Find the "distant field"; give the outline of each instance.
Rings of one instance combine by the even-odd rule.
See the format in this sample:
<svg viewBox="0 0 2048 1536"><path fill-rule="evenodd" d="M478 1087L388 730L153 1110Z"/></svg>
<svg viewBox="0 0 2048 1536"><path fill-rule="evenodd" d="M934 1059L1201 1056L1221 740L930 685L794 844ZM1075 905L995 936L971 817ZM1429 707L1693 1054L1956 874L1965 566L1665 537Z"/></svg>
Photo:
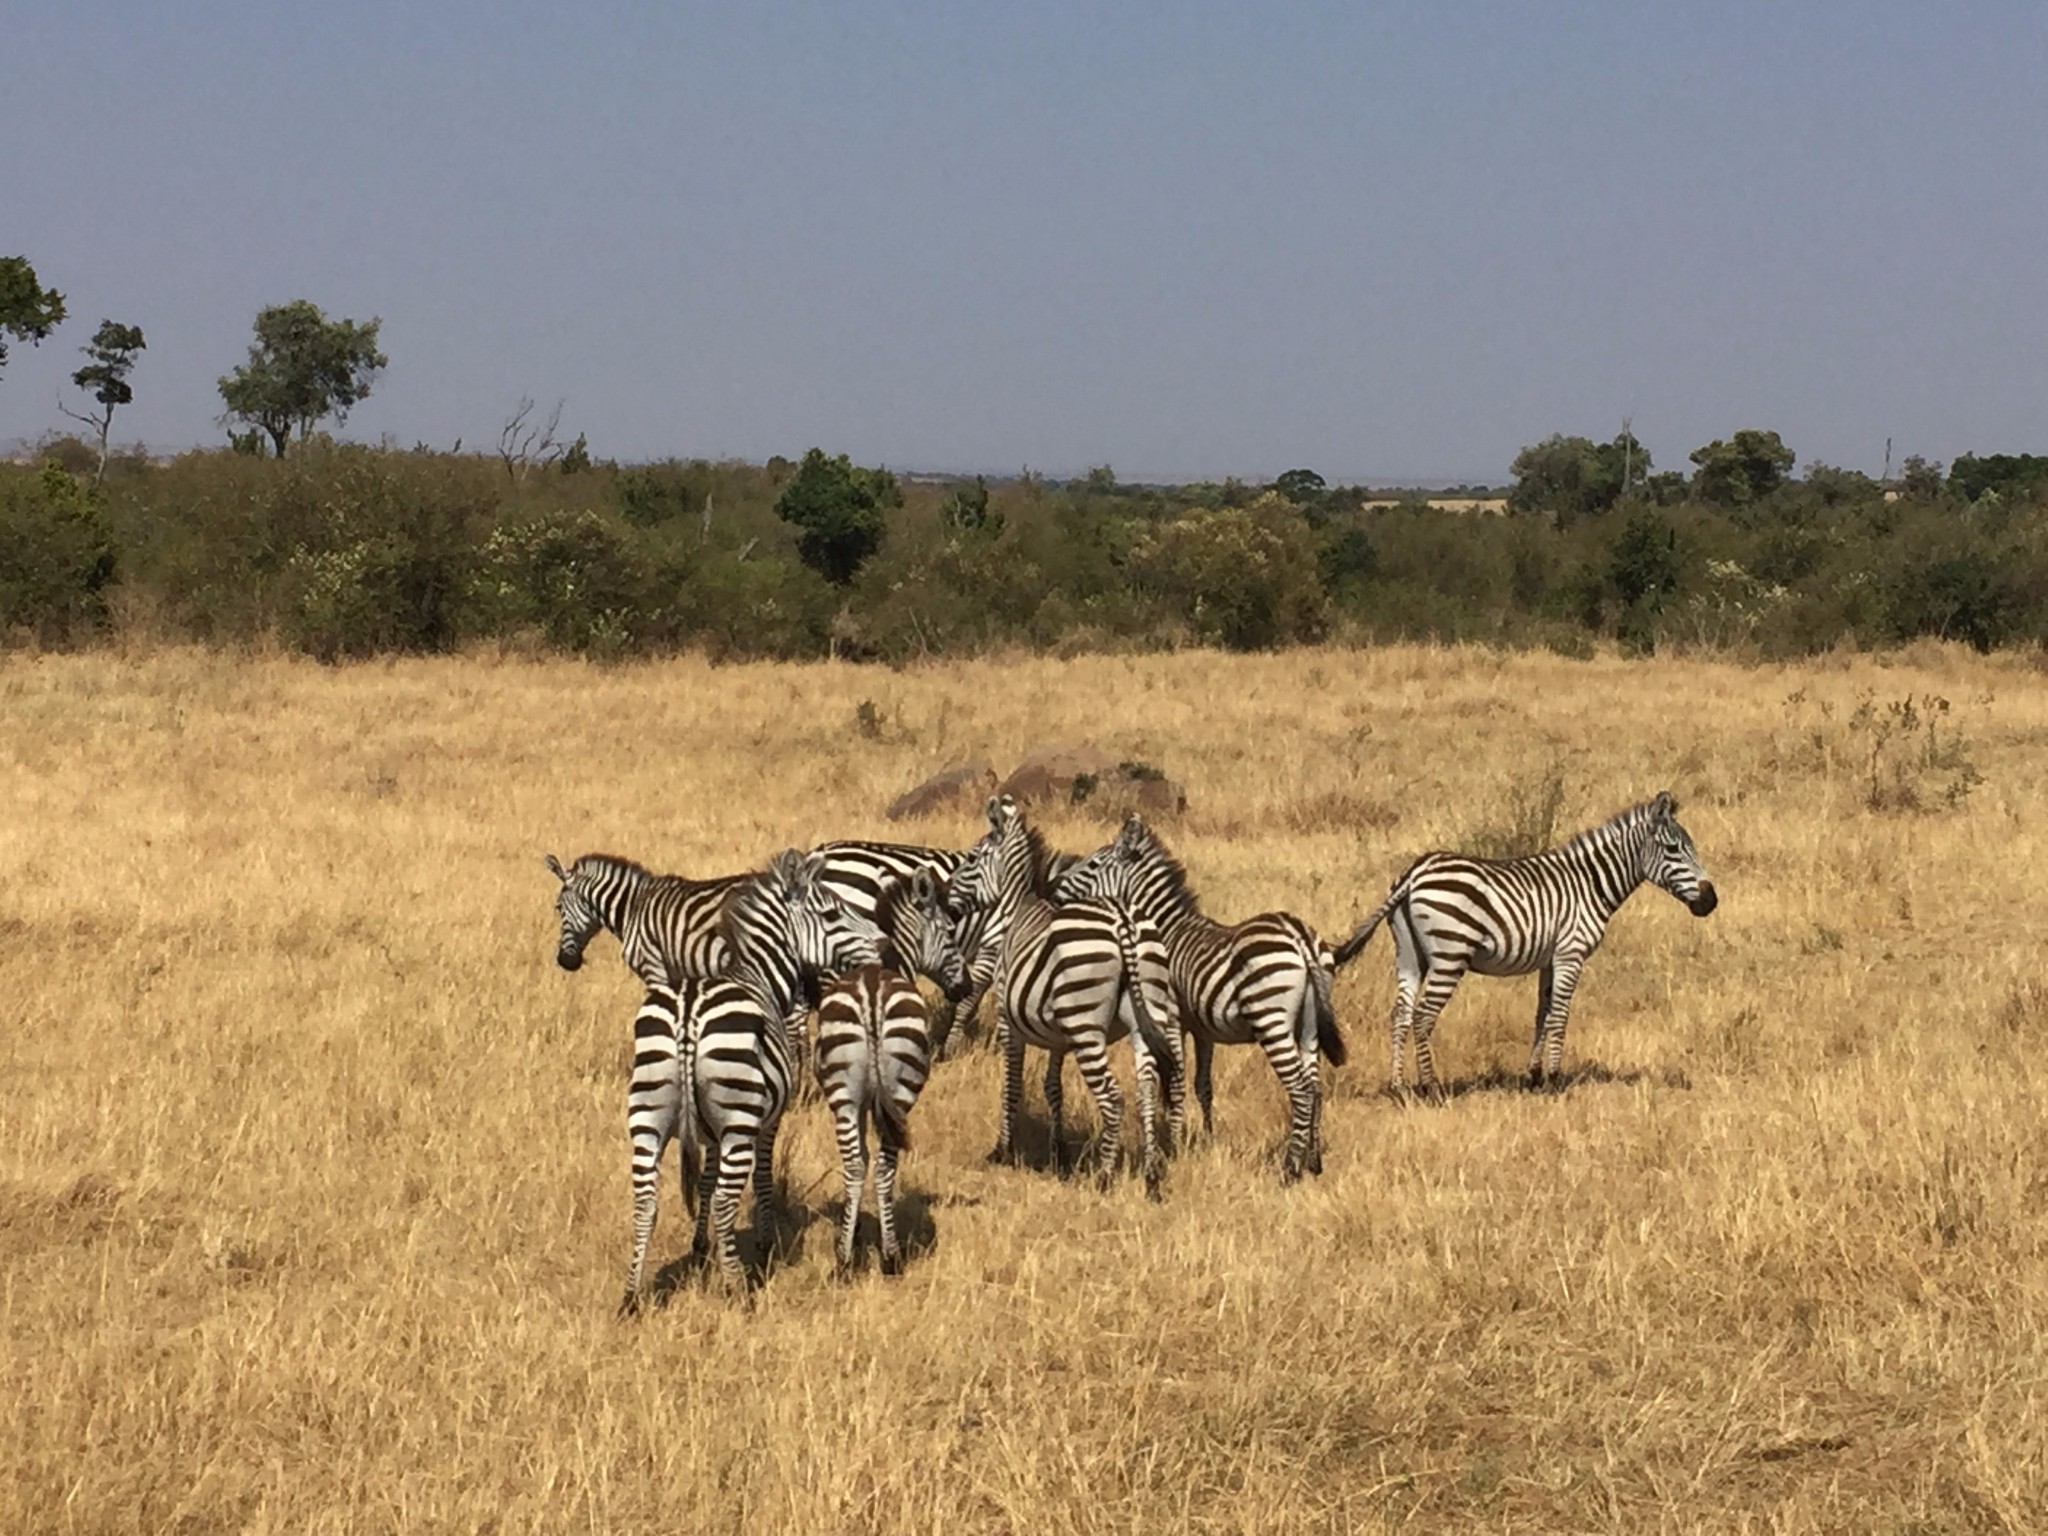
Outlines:
<svg viewBox="0 0 2048 1536"><path fill-rule="evenodd" d="M2048 1529L2048 1080L2044 1070L2048 688L2027 661L1934 648L1792 668L1419 649L995 662L915 669L439 660L342 668L186 651L0 660L0 1337L0 1531L1014 1531L2015 1532ZM1091 740L1182 778L1191 809L1168 833L1216 915L1284 906L1342 934L1416 852L1538 820L1555 769L1565 832L1668 785L1723 896L1706 921L1649 891L1623 911L1578 994L1562 1096L1530 1097L1501 1084L1527 1055L1533 983L1468 980L1438 1030L1439 1063L1464 1090L1437 1108L1382 1097L1391 954L1381 937L1339 981L1353 1063L1334 1073L1325 1177L1280 1188L1281 1096L1256 1054L1221 1058L1218 1138L1176 1161L1164 1203L982 1163L995 1129L997 1058L983 1045L940 1067L916 1116L907 1209L922 1248L901 1280L830 1278L837 1170L821 1105L799 1104L783 1143L787 1196L810 1220L749 1311L689 1284L637 1324L613 1319L629 1234L622 1096L635 989L607 939L578 976L556 970L548 852L625 851L664 869L723 872L832 835L974 836L973 816L892 828L879 807L929 769L971 754L1006 763L1038 740ZM671 1269L688 1236L670 1179L654 1258ZM1077 815L1048 823L1059 846L1091 847L1107 829ZM1928 745L1926 696L1952 702Z"/></svg>
<svg viewBox="0 0 2048 1536"><path fill-rule="evenodd" d="M1507 511L1507 498L1473 498L1428 496L1426 501L1429 506L1446 511L1503 514ZM1380 498L1361 502L1363 508L1382 508L1403 505L1400 498Z"/></svg>

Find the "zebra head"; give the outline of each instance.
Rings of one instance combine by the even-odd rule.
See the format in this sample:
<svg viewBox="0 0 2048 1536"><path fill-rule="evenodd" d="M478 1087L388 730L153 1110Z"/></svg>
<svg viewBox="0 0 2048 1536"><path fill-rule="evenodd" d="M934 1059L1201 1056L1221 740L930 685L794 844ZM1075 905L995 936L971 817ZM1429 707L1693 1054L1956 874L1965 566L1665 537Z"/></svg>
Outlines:
<svg viewBox="0 0 2048 1536"><path fill-rule="evenodd" d="M1014 798L1006 793L989 798L985 806L990 830L971 847L954 873L950 886L952 907L956 915L964 916L971 909L990 909L996 904L1000 888L1001 851L1005 835L1013 825L1021 825L1021 814Z"/></svg>
<svg viewBox="0 0 2048 1536"><path fill-rule="evenodd" d="M880 928L867 916L847 906L836 891L820 878L827 856L821 853L805 854L791 848L776 856L762 882L761 894L770 899L758 910L775 915L769 926L781 928L779 937L795 966L805 974L835 973L881 963L884 937Z"/></svg>
<svg viewBox="0 0 2048 1536"><path fill-rule="evenodd" d="M1649 832L1642 845L1641 878L1666 890L1698 917L1705 917L1716 909L1718 896L1699 858L1691 836L1677 820L1675 798L1668 790L1660 792L1649 806Z"/></svg>
<svg viewBox="0 0 2048 1536"><path fill-rule="evenodd" d="M1049 897L1059 903L1094 899L1117 900L1123 895L1130 872L1143 857L1150 844L1150 837L1138 813L1128 814L1117 837L1097 850L1070 863L1050 883Z"/></svg>
<svg viewBox="0 0 2048 1536"><path fill-rule="evenodd" d="M960 941L959 921L951 908L945 882L928 869L918 869L910 879L907 899L913 920L909 925L911 941L903 957L910 970L934 978L948 999L957 1001L969 991L969 974Z"/></svg>
<svg viewBox="0 0 2048 1536"><path fill-rule="evenodd" d="M556 900L559 923L557 963L563 970L573 972L581 967L585 947L604 925L603 915L593 899L590 873L581 859L566 871L553 854L544 855L546 865L561 883Z"/></svg>

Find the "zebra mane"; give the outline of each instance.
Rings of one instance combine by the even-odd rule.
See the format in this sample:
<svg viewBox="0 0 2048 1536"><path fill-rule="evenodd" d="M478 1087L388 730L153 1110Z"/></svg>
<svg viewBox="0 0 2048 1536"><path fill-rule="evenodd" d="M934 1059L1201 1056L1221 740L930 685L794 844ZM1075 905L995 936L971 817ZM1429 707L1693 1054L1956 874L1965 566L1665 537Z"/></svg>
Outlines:
<svg viewBox="0 0 2048 1536"><path fill-rule="evenodd" d="M1561 855L1574 854L1592 847L1610 845L1625 833L1632 838L1653 822L1659 812L1659 799L1653 799L1626 807L1603 822L1579 832L1551 851Z"/></svg>
<svg viewBox="0 0 2048 1536"><path fill-rule="evenodd" d="M576 858L569 867L569 875L573 878L579 876L602 878L609 876L626 876L642 882L655 877L646 867L627 857L604 853L587 853Z"/></svg>
<svg viewBox="0 0 2048 1536"><path fill-rule="evenodd" d="M1199 900L1189 884L1185 867L1149 825L1142 828L1144 852L1151 867L1162 872L1167 895L1179 915L1199 915Z"/></svg>
<svg viewBox="0 0 2048 1536"><path fill-rule="evenodd" d="M1018 822L1019 829L1026 842L1029 854L1033 893L1042 896L1048 894L1053 880L1052 860L1055 856L1049 848L1041 831L1020 818Z"/></svg>

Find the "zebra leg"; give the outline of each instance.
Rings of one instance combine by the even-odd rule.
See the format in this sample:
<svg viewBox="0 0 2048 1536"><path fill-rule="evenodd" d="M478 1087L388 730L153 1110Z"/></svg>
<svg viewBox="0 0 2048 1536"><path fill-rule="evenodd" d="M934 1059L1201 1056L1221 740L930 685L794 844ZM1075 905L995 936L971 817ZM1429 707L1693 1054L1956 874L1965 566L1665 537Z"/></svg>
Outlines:
<svg viewBox="0 0 2048 1536"><path fill-rule="evenodd" d="M901 1273L903 1257L895 1222L895 1186L901 1148L893 1131L885 1121L878 1129L879 1148L875 1164L875 1181L881 1242L880 1264L884 1275L895 1275Z"/></svg>
<svg viewBox="0 0 2048 1536"><path fill-rule="evenodd" d="M1121 1151L1122 1096L1108 1059L1106 1044L1099 1035L1093 1035L1076 1044L1074 1052L1081 1074L1095 1102L1099 1122L1095 1159L1097 1177L1100 1185L1107 1189L1114 1177Z"/></svg>
<svg viewBox="0 0 2048 1536"><path fill-rule="evenodd" d="M1049 1144L1055 1171L1063 1178L1070 1172L1065 1153L1063 1079L1065 1052L1055 1048L1048 1051L1048 1059L1044 1082L1044 1096L1047 1109Z"/></svg>
<svg viewBox="0 0 2048 1536"><path fill-rule="evenodd" d="M779 1255L781 1238L778 1203L775 1197L774 1151L779 1125L779 1117L762 1125L756 1135L752 1174L755 1207L754 1216L756 1243L764 1261L771 1250Z"/></svg>
<svg viewBox="0 0 2048 1536"><path fill-rule="evenodd" d="M1158 1141L1158 1101L1163 1098L1159 1063L1137 1030L1133 1028L1131 1032L1134 1062L1134 1078L1140 1126L1141 1163L1148 1199L1160 1200L1165 1170L1165 1158Z"/></svg>
<svg viewBox="0 0 2048 1536"><path fill-rule="evenodd" d="M657 1219L660 1159L673 1130L673 1112L659 1122L636 1125L632 1138L633 1247L624 1294L619 1309L620 1316L634 1315L640 1310L642 1281L645 1260Z"/></svg>
<svg viewBox="0 0 2048 1536"><path fill-rule="evenodd" d="M934 1061L944 1058L954 1030L976 1018L983 998L988 989L988 982L970 981L970 990L961 999L949 1000L934 1020L931 1054Z"/></svg>
<svg viewBox="0 0 2048 1536"><path fill-rule="evenodd" d="M1538 994L1531 1051L1526 1076L1526 1086L1532 1090L1542 1087L1543 1078L1543 1051L1552 999L1554 975L1554 960L1542 967L1539 973Z"/></svg>
<svg viewBox="0 0 2048 1536"><path fill-rule="evenodd" d="M1552 1087L1562 1087L1561 1058L1571 1002L1583 962L1576 959L1558 959L1553 962L1550 1003L1545 1028L1544 1080Z"/></svg>
<svg viewBox="0 0 2048 1536"><path fill-rule="evenodd" d="M710 1253L712 1207L719 1176L719 1154L717 1145L713 1144L710 1155L702 1159L697 1178L696 1197L696 1220L691 1249L691 1257L696 1260L703 1260Z"/></svg>
<svg viewBox="0 0 2048 1536"><path fill-rule="evenodd" d="M1413 1014L1418 1091L1433 1095L1438 1091L1431 1043L1431 1035L1438 1017L1464 975L1464 967L1446 967L1431 969L1425 980Z"/></svg>
<svg viewBox="0 0 2048 1536"><path fill-rule="evenodd" d="M1015 1163L1014 1137L1016 1117L1023 1090L1024 1043L1008 1013L1007 1007L999 1002L998 1017L999 1042L1004 1059L1004 1074L1001 1098L998 1140L988 1160L993 1163Z"/></svg>
<svg viewBox="0 0 2048 1536"><path fill-rule="evenodd" d="M1405 1076L1407 1044L1416 1007L1419 978L1403 972L1397 979L1397 988L1390 1021L1391 1055L1390 1089L1398 1098L1406 1092Z"/></svg>
<svg viewBox="0 0 2048 1536"><path fill-rule="evenodd" d="M845 1209L839 1228L836 1259L841 1277L850 1276L853 1266L858 1225L867 1177L867 1153L864 1117L859 1101L850 1099L840 1107L836 1116L836 1129L845 1195Z"/></svg>
<svg viewBox="0 0 2048 1536"><path fill-rule="evenodd" d="M1213 1063L1215 1047L1214 1041L1197 1033L1194 1037L1195 1065L1194 1070L1194 1090L1201 1112L1204 1140L1213 1137Z"/></svg>
<svg viewBox="0 0 2048 1536"><path fill-rule="evenodd" d="M727 1282L744 1290L747 1277L738 1253L737 1234L739 1210L754 1168L757 1143L753 1134L743 1131L734 1131L722 1136L718 1149L716 1186L709 1204L715 1231L714 1246L715 1259Z"/></svg>

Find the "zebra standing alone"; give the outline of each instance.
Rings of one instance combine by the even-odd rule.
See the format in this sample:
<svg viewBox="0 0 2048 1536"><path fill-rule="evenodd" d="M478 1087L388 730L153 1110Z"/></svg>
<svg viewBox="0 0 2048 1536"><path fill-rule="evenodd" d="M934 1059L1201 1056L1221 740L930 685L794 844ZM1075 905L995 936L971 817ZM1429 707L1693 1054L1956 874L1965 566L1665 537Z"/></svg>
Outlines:
<svg viewBox="0 0 2048 1536"><path fill-rule="evenodd" d="M703 1153L694 1253L714 1244L717 1261L729 1279L744 1281L736 1240L738 1208L751 1178L755 1190L757 1238L771 1218L774 1143L793 1077L787 1018L802 1002L806 983L819 974L879 963L882 936L870 920L846 908L818 882L819 859L791 851L779 855L766 872L740 882L725 906L720 926L730 965L721 977L651 982L635 1025L635 1062L628 1098L628 1126L633 1143L634 1249L621 1311L637 1310L646 1249L654 1227L660 1153L677 1136Z"/></svg>
<svg viewBox="0 0 2048 1536"><path fill-rule="evenodd" d="M1165 944L1180 1025L1195 1041L1195 1087L1205 1133L1212 1132L1212 1070L1215 1045L1257 1043L1263 1050L1289 1100L1289 1132L1282 1179L1321 1172L1319 1056L1325 1053L1339 1066L1346 1058L1332 1003L1335 958L1308 924L1288 912L1267 912L1230 926L1203 915L1182 866L1158 836L1133 812L1114 841L1056 882L1060 898L1088 897L1115 902L1158 925ZM1172 1130L1177 1139L1182 1129L1184 1094L1175 1094Z"/></svg>
<svg viewBox="0 0 2048 1536"><path fill-rule="evenodd" d="M1165 1172L1154 1111L1163 1072L1168 1094L1177 1093L1182 1069L1178 1036L1161 1025L1171 1009L1164 947L1154 926L1117 906L1089 901L1057 903L1045 895L1048 858L1039 834L1030 828L1010 795L989 801L990 832L973 849L956 880L956 898L989 908L988 925L997 943L998 1030L1005 1066L999 1133L991 1161L1011 1161L1026 1046L1039 1046L1050 1053L1045 1087L1055 1158L1060 1155L1063 1106L1061 1071L1065 1055L1072 1051L1098 1110L1097 1174L1105 1184L1113 1174L1119 1150L1123 1102L1107 1053L1108 1044L1128 1033L1132 1036L1147 1191L1156 1198Z"/></svg>
<svg viewBox="0 0 2048 1536"><path fill-rule="evenodd" d="M1527 1077L1532 1088L1558 1080L1569 1007L1584 963L1598 946L1615 911L1644 882L1660 886L1701 918L1714 911L1718 899L1689 834L1677 821L1674 797L1666 790L1553 849L1527 857L1499 860L1432 852L1417 859L1396 882L1385 901L1335 950L1338 965L1360 951L1384 919L1396 944L1397 988L1392 1014L1392 1087L1402 1089L1405 1041L1413 1029L1418 1083L1426 1091L1436 1084L1430 1039L1436 1020L1464 974L1517 975L1540 972L1537 1017Z"/></svg>
<svg viewBox="0 0 2048 1536"><path fill-rule="evenodd" d="M894 1192L899 1155L909 1144L908 1117L929 1075L933 1055L928 1008L914 983L898 972L871 965L843 975L827 985L819 999L814 1061L822 1092L833 1114L845 1188L845 1209L838 1236L837 1261L841 1274L851 1272L867 1170L867 1122L873 1120L879 1148L874 1173L883 1271L891 1275L901 1268L901 1249L896 1230ZM965 988L965 969L943 883L921 868L905 884L892 885L882 893L876 916L896 941L903 968L938 977L951 994Z"/></svg>

